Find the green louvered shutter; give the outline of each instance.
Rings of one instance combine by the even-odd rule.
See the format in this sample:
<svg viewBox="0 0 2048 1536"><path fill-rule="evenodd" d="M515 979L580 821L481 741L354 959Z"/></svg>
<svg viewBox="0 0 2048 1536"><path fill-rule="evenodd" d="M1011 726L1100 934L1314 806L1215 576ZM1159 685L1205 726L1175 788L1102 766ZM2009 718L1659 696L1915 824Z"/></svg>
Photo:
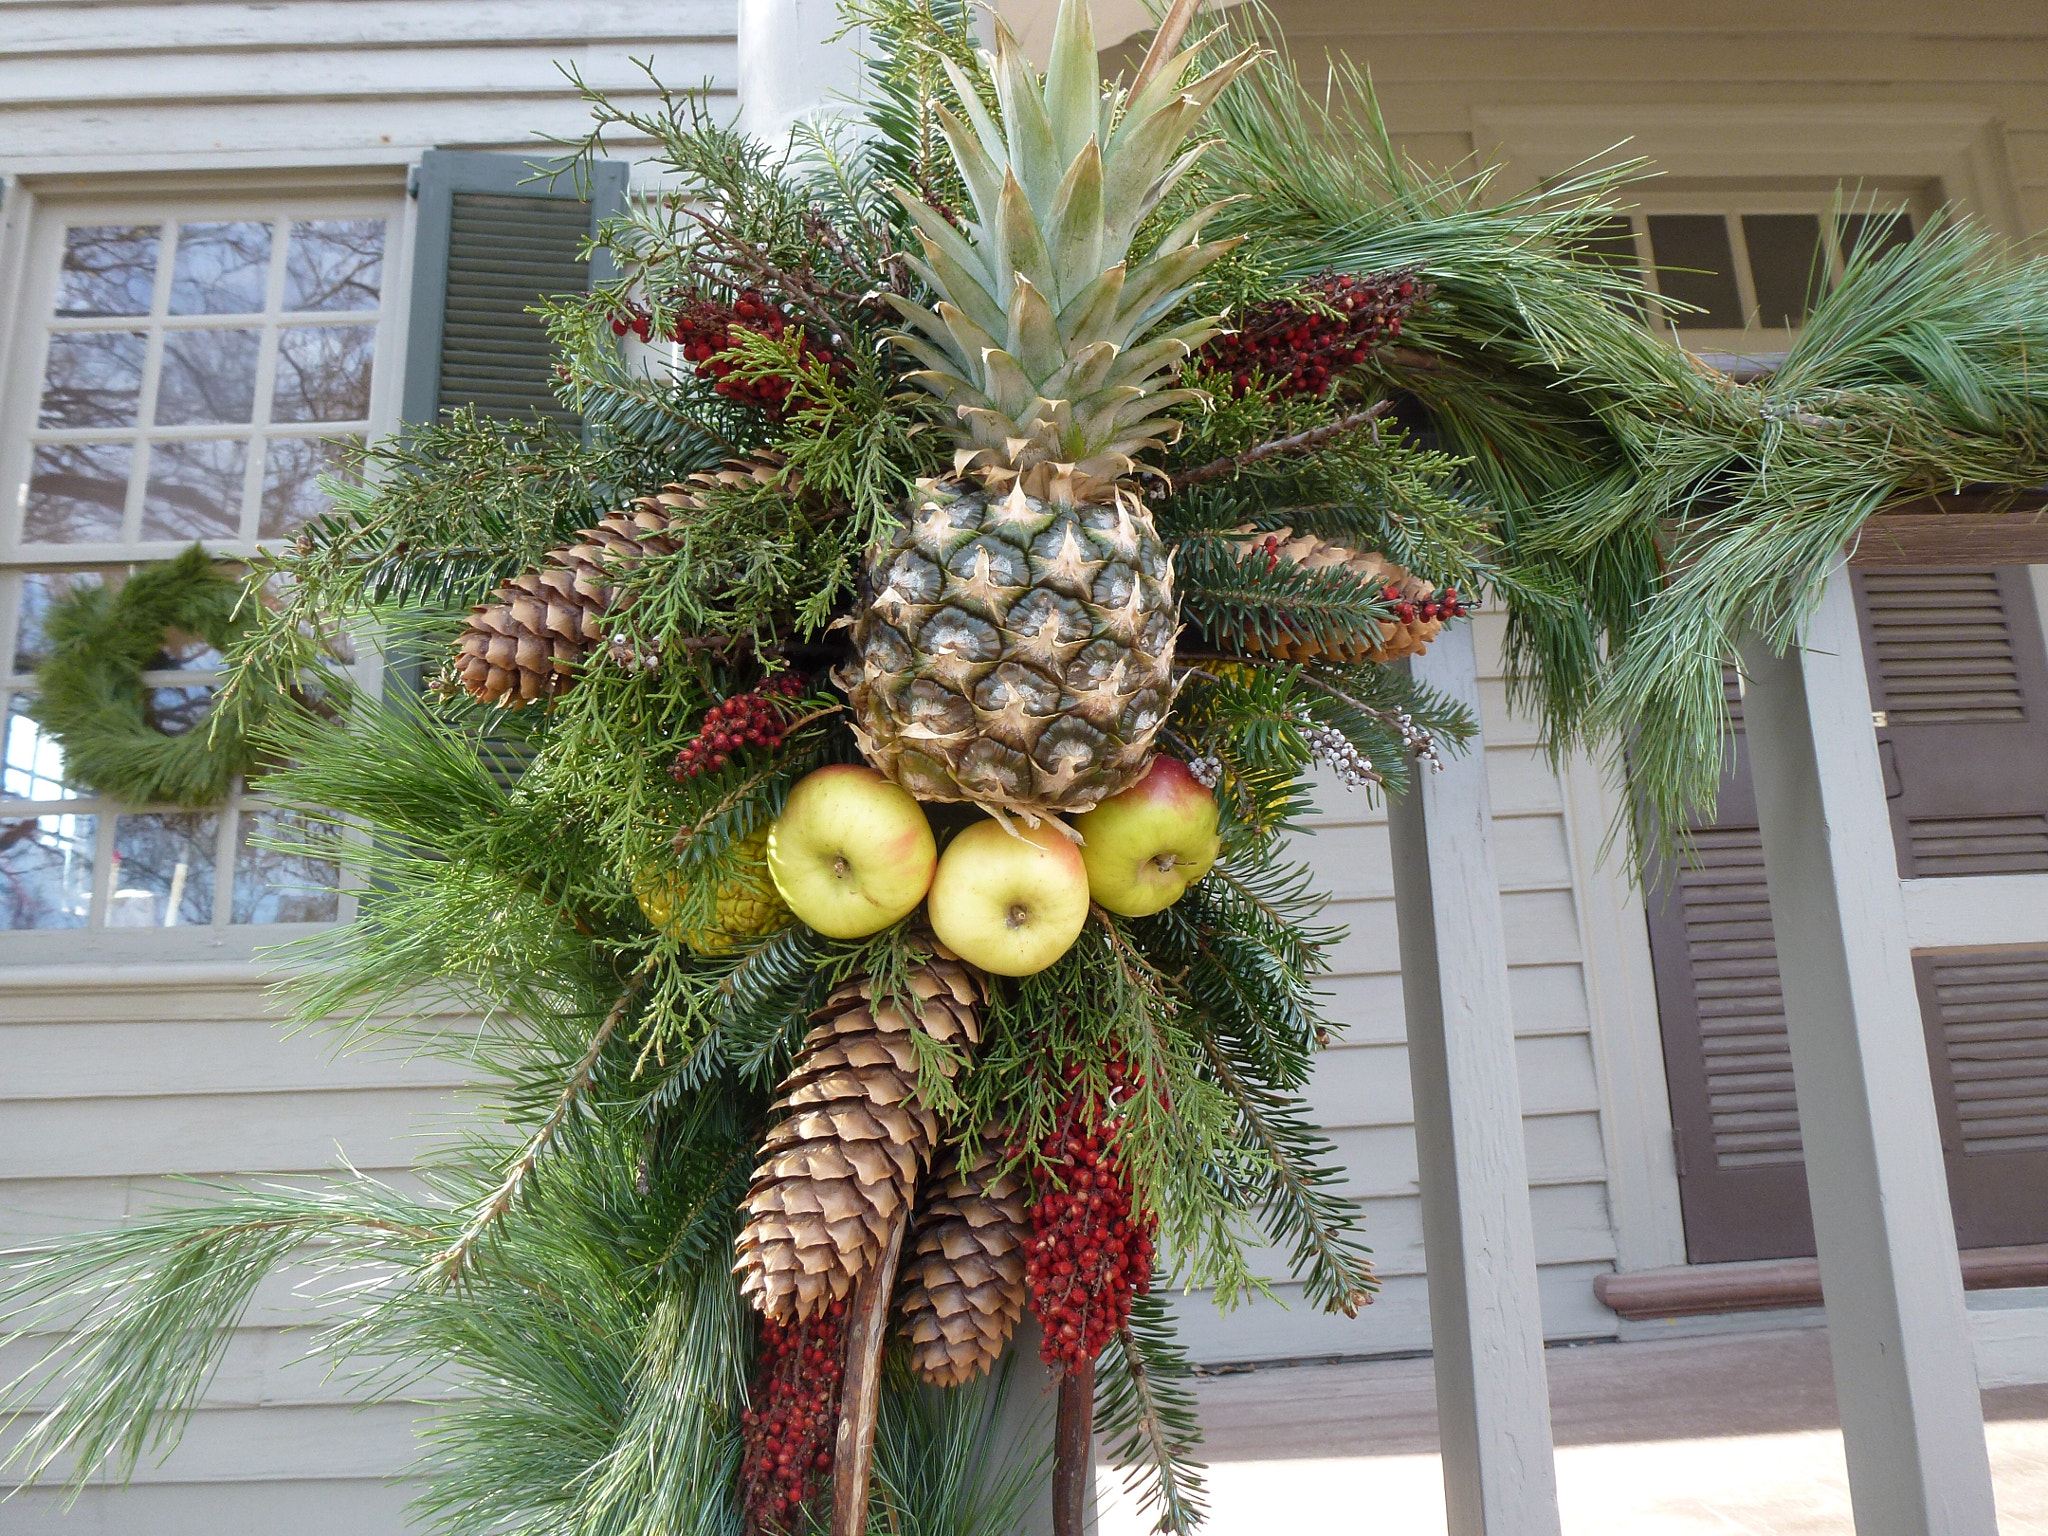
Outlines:
<svg viewBox="0 0 2048 1536"><path fill-rule="evenodd" d="M529 420L538 415L576 429L580 421L554 395L554 359L544 326L528 309L549 295L583 292L616 276L616 266L601 252L594 262L583 260L582 247L603 220L624 213L629 169L622 162L602 162L580 186L572 176L536 181L534 164L521 155L434 150L426 152L412 182L418 208L410 319L401 414L406 422L429 422L445 411L470 406L488 418ZM495 775L509 784L530 756L517 722L507 720L484 734L480 746ZM440 661L420 656L393 666L390 676L416 693Z"/></svg>
<svg viewBox="0 0 2048 1536"><path fill-rule="evenodd" d="M429 421L444 411L468 405L493 418L547 417L573 427L579 423L552 392L554 361L543 324L527 310L545 297L584 291L615 276L610 259L600 253L595 264L582 259L581 248L602 220L624 212L628 166L604 161L580 186L574 176L535 181L536 167L521 155L436 150L425 153L413 184L419 207L402 416L408 421Z"/></svg>

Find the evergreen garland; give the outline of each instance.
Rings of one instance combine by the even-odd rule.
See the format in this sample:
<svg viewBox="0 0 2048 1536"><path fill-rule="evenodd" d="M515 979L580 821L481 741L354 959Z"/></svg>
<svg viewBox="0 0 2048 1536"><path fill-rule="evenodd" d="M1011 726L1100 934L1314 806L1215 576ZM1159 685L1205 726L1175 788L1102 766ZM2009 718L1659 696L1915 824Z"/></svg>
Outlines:
<svg viewBox="0 0 2048 1536"><path fill-rule="evenodd" d="M761 146L714 119L697 94L625 111L592 92L593 135L565 149L564 174L616 132L655 144L671 189L600 232L624 278L547 308L569 404L589 434L456 414L368 452L374 472L249 579L286 578L238 636L221 710L281 761L265 792L323 825L363 892L357 923L299 946L295 1018L454 1056L484 1078L479 1118L515 1128L440 1158L417 1198L351 1178L322 1193L249 1191L30 1254L0 1299L20 1308L96 1305L19 1462L122 1471L175 1436L259 1278L311 1243L329 1268L389 1278L327 1341L336 1354L397 1361L371 1387L396 1394L420 1371L461 1371L482 1390L434 1423L424 1509L449 1531L622 1533L800 1528L742 1488L776 1453L745 1440L760 1332L731 1275L735 1236L773 1109L828 999L912 1010L935 950L917 916L856 940L793 924L693 949L800 779L861 758L847 620L879 597L867 557L954 467L955 416L923 387L945 362L933 289L998 180L957 141L1000 116L1028 139L1035 77L978 51L958 0L854 0L874 49L866 121ZM1135 235L1133 272L1152 257L1169 407L1130 475L1178 583L1171 705L1152 743L1215 788L1219 860L1177 903L1142 918L1093 907L1073 947L1035 975L988 978L972 1048L911 1029L893 1070L969 1168L985 1153L1043 1198L1085 1188L1057 1133L1080 1103L1113 1146L1114 1200L1170 1261L1097 1329L1108 1343L1062 1385L1061 1422L1095 1425L1166 1531L1190 1531L1203 1508L1191 1401L1161 1291L1201 1286L1227 1306L1261 1292L1252 1254L1281 1248L1312 1305L1354 1313L1376 1289L1357 1210L1302 1095L1333 1029L1317 991L1339 934L1284 835L1307 828L1316 766L1392 794L1472 734L1465 712L1371 655L1393 605L1357 577L1247 552L1282 527L1364 549L1506 612L1517 689L1542 709L1554 748L1631 744L1642 798L1666 829L1709 798L1722 727L1718 668L1744 625L1786 644L1835 551L1882 505L1943 484L2048 478L2046 399L2021 360L2048 337L2048 267L2006 265L1966 226L1933 226L1896 254L1854 263L1774 382L1752 387L1705 375L1638 323L1631 284L1585 256L1613 214L1614 175L1589 175L1501 204L1478 178L1430 178L1394 154L1362 76L1341 65L1326 101L1302 92L1267 20L1241 11L1176 55L1193 4L1182 0L1137 79L1105 103L1069 13L1046 90L1101 125L1237 75L1212 106L1217 142L1187 162ZM994 1469L991 1397L913 1386L901 1355L849 1356L845 1390L882 1379L871 1506L887 1530L1003 1531L1043 1458ZM305 682L335 632L375 624L402 651L437 655L488 616L506 644L501 669L542 669L533 709L486 709L451 672L422 697L335 692L329 715L264 707ZM633 367L620 337L689 338L682 369ZM773 693L777 729L728 740L725 725ZM1250 339L1206 342L1221 309L1257 319ZM446 1005L481 1016L479 1036L440 1033ZM942 844L981 812L932 806Z"/></svg>

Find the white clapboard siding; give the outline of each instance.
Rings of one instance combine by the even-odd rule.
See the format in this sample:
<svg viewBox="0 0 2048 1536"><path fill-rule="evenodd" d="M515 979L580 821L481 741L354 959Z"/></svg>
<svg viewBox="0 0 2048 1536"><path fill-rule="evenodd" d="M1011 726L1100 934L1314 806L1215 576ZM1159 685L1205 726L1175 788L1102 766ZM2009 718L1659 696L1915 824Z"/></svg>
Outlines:
<svg viewBox="0 0 2048 1536"><path fill-rule="evenodd" d="M537 135L581 136L589 114L559 66L574 67L592 85L637 109L655 105L647 78L633 61L650 59L663 82L676 90L706 89L729 112L734 88L735 0L569 0L286 0L268 5L97 3L92 0L0 0L0 164L34 172L246 163L407 162L426 146L547 151Z"/></svg>
<svg viewBox="0 0 2048 1536"><path fill-rule="evenodd" d="M460 1071L439 1059L366 1049L336 1055L332 1038L316 1032L285 1034L258 968L208 965L0 968L0 1247L115 1222L138 1212L205 1196L177 1176L246 1182L315 1182L346 1158L363 1172L404 1186L424 1142L453 1124ZM405 1401L362 1408L355 1385L305 1357L335 1282L304 1268L269 1277L259 1288L176 1454L139 1468L129 1489L92 1486L66 1514L59 1493L31 1489L0 1505L0 1534L122 1532L126 1536L265 1530L380 1536L403 1529L401 1510L413 1491L393 1481L415 1458L414 1421L447 1392L430 1386L409 1390ZM0 1379L11 1379L43 1352L41 1337L0 1349Z"/></svg>
<svg viewBox="0 0 2048 1536"><path fill-rule="evenodd" d="M1198 1294L1178 1308L1193 1354L1206 1362L1401 1351L1428 1347L1426 1283L1390 864L1384 811L1366 809L1363 796L1329 783L1319 797L1322 815L1294 848L1333 897L1328 916L1349 926L1325 988L1343 1039L1320 1062L1308 1096L1346 1171L1341 1193L1359 1203L1384 1291L1356 1320L1309 1310L1285 1275L1284 1254L1266 1253L1261 1266L1280 1302L1259 1300L1223 1317ZM1482 701L1535 1227L1547 1335L1557 1339L1612 1334L1614 1320L1592 1297L1591 1278L1612 1266L1615 1254L1581 919L1573 888L1574 836L1600 838L1605 827L1577 828L1566 815L1564 793L1527 720L1508 710L1498 662L1501 620L1484 614L1475 621L1482 664Z"/></svg>

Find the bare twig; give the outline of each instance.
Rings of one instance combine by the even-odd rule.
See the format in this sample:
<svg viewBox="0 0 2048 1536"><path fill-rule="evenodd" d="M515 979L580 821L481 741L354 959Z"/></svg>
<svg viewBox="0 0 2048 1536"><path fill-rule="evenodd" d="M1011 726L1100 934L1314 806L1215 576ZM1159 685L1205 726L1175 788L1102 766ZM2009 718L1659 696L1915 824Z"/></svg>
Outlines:
<svg viewBox="0 0 2048 1536"><path fill-rule="evenodd" d="M882 1352L888 1330L889 1305L910 1213L910 1201L902 1200L890 1220L880 1255L857 1286L849 1308L840 1407L833 1459L832 1536L864 1536L869 1508L870 1473L882 1377Z"/></svg>
<svg viewBox="0 0 2048 1536"><path fill-rule="evenodd" d="M1084 1536L1092 1471L1092 1446L1095 1362L1091 1360L1068 1365L1058 1381L1052 1481L1052 1520L1055 1536Z"/></svg>
<svg viewBox="0 0 2048 1536"><path fill-rule="evenodd" d="M863 295L849 293L818 281L808 270L792 271L777 264L756 245L722 226L702 210L686 206L680 210L703 229L709 243L721 252L722 263L750 274L770 288L795 300L810 318L830 333L838 332L839 323L821 301L827 298L854 308L866 301Z"/></svg>
<svg viewBox="0 0 2048 1536"><path fill-rule="evenodd" d="M1339 420L1286 437L1266 441L1236 454L1219 458L1197 468L1171 475L1170 490L1177 492L1194 485L1226 477L1272 457L1310 451L1333 439L1375 421L1392 409L1394 401L1389 398Z"/></svg>
<svg viewBox="0 0 2048 1536"><path fill-rule="evenodd" d="M601 1052L619 1028L652 969L652 957L638 968L604 1019L564 1085L553 1109L509 1168L499 1187L482 1203L455 1242L433 1259L433 1267L446 1281L458 1280L476 1245L486 1231L509 1212L521 1187L591 1084Z"/></svg>

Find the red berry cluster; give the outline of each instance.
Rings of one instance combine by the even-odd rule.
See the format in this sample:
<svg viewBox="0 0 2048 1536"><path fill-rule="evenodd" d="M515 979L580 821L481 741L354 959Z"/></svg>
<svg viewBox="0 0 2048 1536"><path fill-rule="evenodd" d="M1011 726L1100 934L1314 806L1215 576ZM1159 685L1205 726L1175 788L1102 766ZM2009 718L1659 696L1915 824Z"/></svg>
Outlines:
<svg viewBox="0 0 2048 1536"><path fill-rule="evenodd" d="M789 1326L765 1319L752 1404L742 1417L743 1456L739 1478L748 1535L800 1530L802 1506L821 1490L831 1471L842 1373L845 1325L844 1302L833 1302L824 1315Z"/></svg>
<svg viewBox="0 0 2048 1536"><path fill-rule="evenodd" d="M733 754L746 747L772 748L781 745L793 723L786 709L787 702L803 696L807 685L802 678L792 673L775 678L753 691L730 698L708 709L697 736L679 750L670 769L678 783L726 767Z"/></svg>
<svg viewBox="0 0 2048 1536"><path fill-rule="evenodd" d="M610 323L616 337L623 337L630 331L644 343L652 340L652 316L650 311L636 304L630 306L626 311L614 314Z"/></svg>
<svg viewBox="0 0 2048 1536"><path fill-rule="evenodd" d="M1044 1149L1048 1170L1040 1175L1044 1189L1031 1208L1033 1235L1027 1248L1026 1283L1032 1310L1043 1328L1042 1359L1054 1368L1077 1368L1093 1360L1128 1319L1133 1296L1148 1291L1153 1259L1152 1222L1135 1211L1132 1190L1116 1149L1117 1130L1102 1104L1091 1096L1076 1094L1066 1102L1055 1134ZM1119 1088L1126 1083L1122 1067L1112 1064L1112 1080Z"/></svg>
<svg viewBox="0 0 2048 1536"><path fill-rule="evenodd" d="M735 331L752 332L779 339L796 327L801 357L806 362L822 361L835 381L847 377L847 364L788 317L784 310L757 290L743 290L730 306L700 297L687 301L677 312L667 334L681 345L683 358L695 365L696 377L711 382L716 393L779 417L788 405L792 387L786 378L743 379L735 373ZM653 322L649 312L636 306L612 319L614 333L623 337L629 330L645 341L651 339Z"/></svg>
<svg viewBox="0 0 2048 1536"><path fill-rule="evenodd" d="M1422 285L1413 274L1397 273L1364 277L1330 274L1311 280L1306 286L1327 309L1309 309L1279 300L1251 307L1236 331L1215 337L1199 350L1209 369L1229 374L1234 394L1244 396L1259 377L1274 394L1324 394L1342 369L1364 362L1375 347L1394 338L1422 295Z"/></svg>
<svg viewBox="0 0 2048 1536"><path fill-rule="evenodd" d="M1403 624L1460 618L1472 611L1459 596L1454 586L1446 586L1434 595L1417 602L1403 595L1397 586L1389 583L1381 593L1383 600L1395 606L1395 616Z"/></svg>

